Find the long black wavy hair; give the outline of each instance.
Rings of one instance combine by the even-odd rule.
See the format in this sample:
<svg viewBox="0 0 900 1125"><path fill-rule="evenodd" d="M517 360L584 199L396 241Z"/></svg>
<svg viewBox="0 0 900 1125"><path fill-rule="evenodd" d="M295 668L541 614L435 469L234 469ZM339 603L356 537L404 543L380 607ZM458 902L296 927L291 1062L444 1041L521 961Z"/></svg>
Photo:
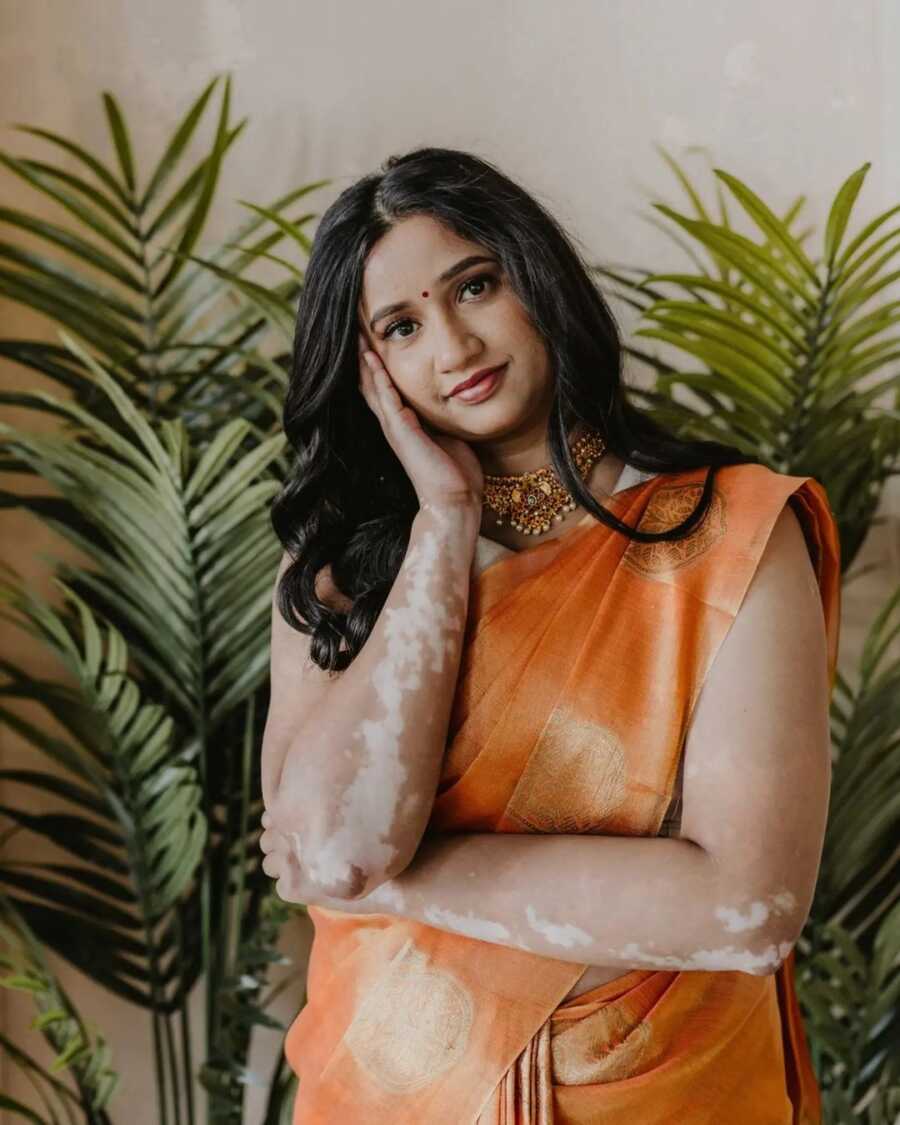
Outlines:
<svg viewBox="0 0 900 1125"><path fill-rule="evenodd" d="M366 175L344 190L325 212L316 231L298 305L290 378L283 409L283 429L297 457L270 511L275 533L292 560L279 581L275 603L287 623L311 637L310 658L323 669L339 672L350 664L369 636L402 564L418 505L413 485L358 388L358 312L365 260L373 247L397 222L414 215L429 215L464 239L480 244L498 257L506 277L548 347L555 386L547 439L554 470L578 504L608 526L642 542L681 539L702 520L711 502L714 474L718 466L758 461L741 450L712 440L679 440L627 400L622 381L623 350L614 318L571 239L541 203L486 160L460 150L426 147L389 157L377 172ZM637 531L600 504L584 485L566 440L579 421L600 432L610 450L637 469L665 473L709 466L697 507L681 524L660 533ZM326 567L349 608L345 613L316 596L316 576Z"/></svg>

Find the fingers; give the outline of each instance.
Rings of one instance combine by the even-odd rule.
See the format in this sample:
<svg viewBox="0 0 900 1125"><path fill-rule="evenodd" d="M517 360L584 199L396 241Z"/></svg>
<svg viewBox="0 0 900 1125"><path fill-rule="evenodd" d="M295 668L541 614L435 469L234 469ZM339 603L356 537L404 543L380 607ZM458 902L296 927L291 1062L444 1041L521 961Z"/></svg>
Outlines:
<svg viewBox="0 0 900 1125"><path fill-rule="evenodd" d="M267 876L278 879L284 872L286 868L286 857L283 853L275 852L265 856L262 862L262 869Z"/></svg>
<svg viewBox="0 0 900 1125"><path fill-rule="evenodd" d="M301 865L295 848L291 847L284 835L270 828L262 837L272 837L266 842L270 849L264 856L261 866L264 873L276 882L275 893L286 902L306 901L312 894L309 882Z"/></svg>
<svg viewBox="0 0 900 1125"><path fill-rule="evenodd" d="M377 354L370 351L366 353L370 361L372 376L379 402L382 406L386 407L388 414L392 411L396 413L406 408L406 403Z"/></svg>
<svg viewBox="0 0 900 1125"><path fill-rule="evenodd" d="M268 828L262 832L259 841L259 846L261 851L266 854L276 852L289 853L293 851L292 844L284 834L275 828Z"/></svg>
<svg viewBox="0 0 900 1125"><path fill-rule="evenodd" d="M366 348L360 355L360 389L369 405L383 426L385 418L392 409L395 413L404 408L405 404L391 378L376 352Z"/></svg>
<svg viewBox="0 0 900 1125"><path fill-rule="evenodd" d="M368 346L361 332L359 338L360 345L359 358L359 387L362 394L367 403L380 420L377 397L377 388L374 381L372 369L368 360Z"/></svg>

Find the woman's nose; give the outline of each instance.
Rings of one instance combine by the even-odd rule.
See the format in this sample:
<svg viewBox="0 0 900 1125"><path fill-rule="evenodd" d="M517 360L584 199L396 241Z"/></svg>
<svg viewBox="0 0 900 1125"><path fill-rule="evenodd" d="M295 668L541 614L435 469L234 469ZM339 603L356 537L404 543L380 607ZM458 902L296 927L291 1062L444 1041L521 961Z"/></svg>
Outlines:
<svg viewBox="0 0 900 1125"><path fill-rule="evenodd" d="M437 327L436 354L440 368L454 372L468 367L474 358L484 350L481 343L468 326L448 322Z"/></svg>

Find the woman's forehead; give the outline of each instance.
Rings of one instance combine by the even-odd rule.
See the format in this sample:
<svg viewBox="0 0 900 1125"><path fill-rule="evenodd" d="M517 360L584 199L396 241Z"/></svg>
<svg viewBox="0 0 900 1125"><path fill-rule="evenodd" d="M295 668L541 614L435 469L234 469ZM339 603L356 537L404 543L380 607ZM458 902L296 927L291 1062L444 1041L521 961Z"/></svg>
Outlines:
<svg viewBox="0 0 900 1125"><path fill-rule="evenodd" d="M428 216L417 216L405 220L388 231L372 248L364 263L359 305L360 313L368 320L384 305L415 299L448 283L469 265L498 260L481 244L460 237L442 225L434 223Z"/></svg>

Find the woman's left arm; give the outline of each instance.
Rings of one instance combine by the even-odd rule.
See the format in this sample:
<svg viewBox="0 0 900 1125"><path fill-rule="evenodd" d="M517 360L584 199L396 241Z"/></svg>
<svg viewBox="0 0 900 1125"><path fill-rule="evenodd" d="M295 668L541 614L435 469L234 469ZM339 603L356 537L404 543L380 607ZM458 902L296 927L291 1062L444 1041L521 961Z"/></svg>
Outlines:
<svg viewBox="0 0 900 1125"><path fill-rule="evenodd" d="M757 975L774 972L792 949L808 917L817 878L827 818L831 768L826 641L821 599L798 518L788 504L780 514L742 604L714 660L696 704L686 739L681 838L495 834L427 835L407 870L351 900L310 899L297 858L272 859L275 838L269 835L269 874L280 872L279 896L354 913L394 913L455 933L574 962L618 967L744 971Z"/></svg>

